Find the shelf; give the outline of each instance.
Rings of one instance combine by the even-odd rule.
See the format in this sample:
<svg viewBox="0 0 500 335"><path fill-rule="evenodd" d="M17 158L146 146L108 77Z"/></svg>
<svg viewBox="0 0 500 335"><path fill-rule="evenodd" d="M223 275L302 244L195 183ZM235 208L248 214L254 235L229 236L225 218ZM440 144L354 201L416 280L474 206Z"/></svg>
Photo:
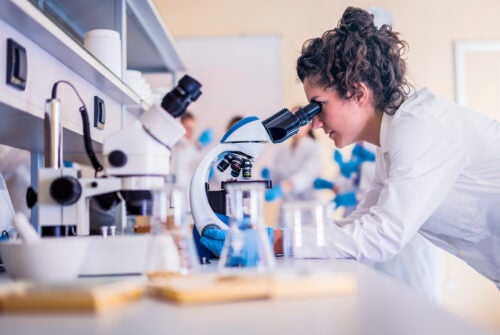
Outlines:
<svg viewBox="0 0 500 335"><path fill-rule="evenodd" d="M15 90L5 84L1 85L0 116L4 122L0 123L0 143L35 152L43 152L43 102L49 92L45 92L43 68L55 77L49 80L59 79L56 73L67 74L72 80L85 82L80 88L87 93L85 99L100 92L107 97L108 125L104 131L94 131L93 137L94 147L97 152L102 151L102 141L109 134L114 132L131 120L137 118L150 107L139 95L83 47L82 33L91 29L116 29L118 20L125 21L123 28L127 27L125 42L134 51L129 58L129 68L144 71L180 72L185 70L184 64L180 57L173 39L163 23L153 3L149 0L90 0L85 2L70 0L0 0L0 19L3 29L2 39L9 38L12 30L37 47L31 46L30 55L37 62L31 62L31 77L29 88L23 92ZM84 151L79 120L77 116L64 119L64 153L75 156L77 161ZM41 11L37 6L38 2L50 6L49 11ZM98 24L114 25L110 27L103 27ZM23 129L23 136L20 136L19 129ZM90 6L93 11L85 11ZM68 26L68 22L76 26Z"/></svg>
<svg viewBox="0 0 500 335"><path fill-rule="evenodd" d="M126 68L146 72L176 72L187 71L174 39L163 22L153 2L149 0L88 0L84 2L71 0L45 0L41 2L37 0L29 0L68 35L75 39L79 44L83 45L86 31L97 29L111 29L119 32L125 45L127 63Z"/></svg>
<svg viewBox="0 0 500 335"><path fill-rule="evenodd" d="M118 102L124 105L140 105L141 102L138 94L133 91L107 68L90 54L76 41L70 37L34 6L26 0L2 0L0 3L0 18L15 29L23 34L69 68L74 69L83 78Z"/></svg>
<svg viewBox="0 0 500 335"><path fill-rule="evenodd" d="M185 72L186 68L184 62L180 56L180 52L174 40L155 7L151 0L126 0L131 13L127 14L127 60L128 68L144 72ZM149 40L141 37L142 29Z"/></svg>

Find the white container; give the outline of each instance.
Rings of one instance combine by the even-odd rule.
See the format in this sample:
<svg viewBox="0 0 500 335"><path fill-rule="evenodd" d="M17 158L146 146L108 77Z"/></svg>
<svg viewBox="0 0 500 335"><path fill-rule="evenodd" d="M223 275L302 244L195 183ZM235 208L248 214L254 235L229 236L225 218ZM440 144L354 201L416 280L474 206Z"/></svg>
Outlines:
<svg viewBox="0 0 500 335"><path fill-rule="evenodd" d="M119 77L121 78L122 70L121 44L120 35L117 31L105 29L94 29L85 33L84 47Z"/></svg>
<svg viewBox="0 0 500 335"><path fill-rule="evenodd" d="M5 265L7 273L14 280L20 279L29 280L36 282L57 282L70 281L76 279L80 272L87 250L88 241L86 237L65 237L61 238L42 238L36 241L29 243L24 243L19 240L11 240L0 243L0 254Z"/></svg>

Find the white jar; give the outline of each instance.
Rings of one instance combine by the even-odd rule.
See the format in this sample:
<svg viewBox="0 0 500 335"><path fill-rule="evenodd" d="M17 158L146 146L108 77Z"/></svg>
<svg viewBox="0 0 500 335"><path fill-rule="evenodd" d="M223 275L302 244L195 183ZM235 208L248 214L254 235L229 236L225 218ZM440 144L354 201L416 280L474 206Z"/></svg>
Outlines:
<svg viewBox="0 0 500 335"><path fill-rule="evenodd" d="M121 44L120 35L117 31L105 29L97 29L86 32L84 43L85 48L119 77L121 78L122 70Z"/></svg>

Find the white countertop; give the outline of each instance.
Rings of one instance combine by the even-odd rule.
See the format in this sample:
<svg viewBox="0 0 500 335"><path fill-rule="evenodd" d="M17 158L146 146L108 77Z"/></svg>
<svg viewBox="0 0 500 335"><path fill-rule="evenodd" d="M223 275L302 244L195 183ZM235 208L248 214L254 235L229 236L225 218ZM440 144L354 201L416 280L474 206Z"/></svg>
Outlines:
<svg viewBox="0 0 500 335"><path fill-rule="evenodd" d="M301 261L295 260L296 266L319 267L330 267L336 271L353 274L357 278L358 288L354 294L321 298L269 300L263 300L190 306L181 306L147 297L140 300L100 314L0 314L0 334L83 334L141 334L145 335L160 334L201 334L205 335L242 334L342 334L452 334L456 335L467 334L494 334L477 325L471 324L453 315L436 305L417 295L399 283L357 262L349 260L313 260ZM1 280L6 280L4 273Z"/></svg>

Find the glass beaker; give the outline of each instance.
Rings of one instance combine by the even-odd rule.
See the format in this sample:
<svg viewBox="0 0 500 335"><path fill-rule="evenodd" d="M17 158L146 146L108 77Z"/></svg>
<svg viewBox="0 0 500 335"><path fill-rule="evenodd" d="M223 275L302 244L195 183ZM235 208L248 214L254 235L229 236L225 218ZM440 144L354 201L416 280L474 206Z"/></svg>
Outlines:
<svg viewBox="0 0 500 335"><path fill-rule="evenodd" d="M283 203L280 209L279 227L283 229L283 252L285 257L302 258L329 258L326 247L325 228L326 224L333 224L333 217L334 207L332 203L324 203L316 201L292 201Z"/></svg>
<svg viewBox="0 0 500 335"><path fill-rule="evenodd" d="M274 267L274 258L272 254L271 244L264 221L264 200L265 184L261 182L240 182L226 183L224 187L227 193L228 215L230 218L230 225L222 251L218 266L220 271L232 271L236 268L254 269L260 272L271 271Z"/></svg>
<svg viewBox="0 0 500 335"><path fill-rule="evenodd" d="M155 274L170 273L178 273L184 275L198 269L198 260L190 228L188 227L186 214L187 208L184 190L174 185L169 185L160 189L153 190L152 195L153 202L152 206L151 229L152 237L147 268L147 272L150 277Z"/></svg>

